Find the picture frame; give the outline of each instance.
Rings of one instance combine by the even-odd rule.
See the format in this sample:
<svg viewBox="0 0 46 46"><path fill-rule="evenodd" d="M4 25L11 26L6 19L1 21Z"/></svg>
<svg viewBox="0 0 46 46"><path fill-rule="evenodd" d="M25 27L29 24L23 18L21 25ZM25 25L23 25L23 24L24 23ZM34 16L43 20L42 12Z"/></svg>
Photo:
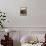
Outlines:
<svg viewBox="0 0 46 46"><path fill-rule="evenodd" d="M21 7L20 10L20 16L27 16L27 7Z"/></svg>

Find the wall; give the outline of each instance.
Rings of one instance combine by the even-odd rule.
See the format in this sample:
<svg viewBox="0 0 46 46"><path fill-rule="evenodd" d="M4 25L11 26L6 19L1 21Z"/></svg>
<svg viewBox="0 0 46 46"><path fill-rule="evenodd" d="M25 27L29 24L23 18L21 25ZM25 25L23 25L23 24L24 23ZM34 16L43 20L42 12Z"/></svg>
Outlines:
<svg viewBox="0 0 46 46"><path fill-rule="evenodd" d="M7 17L8 21L6 25L8 27L46 27L46 0L31 0L33 1L29 0L16 0L18 1L14 0L6 0L8 1L4 0L0 0L0 8L1 10L6 12ZM24 7L22 6L27 7L27 16L20 16L20 7ZM31 2L32 2L32 3L31 4Z"/></svg>
<svg viewBox="0 0 46 46"><path fill-rule="evenodd" d="M46 20L45 22L46 18L46 2L45 4L46 0L32 0L32 26L35 26L39 27L37 26L42 27L46 27Z"/></svg>
<svg viewBox="0 0 46 46"><path fill-rule="evenodd" d="M0 1L0 5L1 7L0 8L1 10L6 12L7 18L8 19L8 23L6 24L6 27L16 27L16 26L24 26L30 24L30 21L29 21L31 18L30 18L30 12L29 13L27 13L27 16L24 17L24 16L20 16L20 9L21 7L27 7L28 11L32 11L30 10L30 6L29 6L30 4L28 4L27 2L30 2L30 0L28 1L27 0L17 0L17 1L16 0L8 0L6 1L6 0L2 0ZM29 15L29 16L28 15ZM27 21L28 21L28 22ZM23 24L22 23L23 23Z"/></svg>

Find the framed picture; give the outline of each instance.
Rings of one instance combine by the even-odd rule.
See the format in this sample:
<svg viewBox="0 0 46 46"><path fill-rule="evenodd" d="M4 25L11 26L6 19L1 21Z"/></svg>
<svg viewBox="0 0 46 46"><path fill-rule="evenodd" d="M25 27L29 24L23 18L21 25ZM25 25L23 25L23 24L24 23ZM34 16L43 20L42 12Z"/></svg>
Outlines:
<svg viewBox="0 0 46 46"><path fill-rule="evenodd" d="M21 7L20 10L20 16L27 16L27 7Z"/></svg>

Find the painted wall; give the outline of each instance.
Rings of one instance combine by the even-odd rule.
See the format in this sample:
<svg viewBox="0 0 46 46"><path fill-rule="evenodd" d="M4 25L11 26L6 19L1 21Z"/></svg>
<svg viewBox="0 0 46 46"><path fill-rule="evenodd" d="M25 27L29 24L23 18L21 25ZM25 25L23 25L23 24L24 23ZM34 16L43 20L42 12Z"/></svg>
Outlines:
<svg viewBox="0 0 46 46"><path fill-rule="evenodd" d="M1 0L0 3L0 7L1 5L0 9L3 11L5 11L8 19L8 21L6 25L6 26L10 27L23 26L30 24L30 21L28 20L32 19L30 17L31 12L28 11L31 11L31 9L29 5L31 5L26 2L30 2L29 3L32 1L28 0L30 1L24 0L16 0L18 1L14 0L6 0L8 1L4 0ZM27 12L28 10L27 15L28 16L20 16L20 8L22 7L27 7ZM28 12L29 12L29 13L28 14Z"/></svg>
<svg viewBox="0 0 46 46"><path fill-rule="evenodd" d="M46 27L46 2L45 4L46 0L32 0L32 15L31 19L32 18L31 24L32 26L36 26L39 27L37 26L42 27Z"/></svg>
<svg viewBox="0 0 46 46"><path fill-rule="evenodd" d="M32 2L31 4L31 0L0 0L0 9L5 12L6 12L8 22L6 24L7 27L46 27L46 0L32 0ZM27 16L20 16L20 7L27 7ZM31 5L32 5L32 6L31 7Z"/></svg>

